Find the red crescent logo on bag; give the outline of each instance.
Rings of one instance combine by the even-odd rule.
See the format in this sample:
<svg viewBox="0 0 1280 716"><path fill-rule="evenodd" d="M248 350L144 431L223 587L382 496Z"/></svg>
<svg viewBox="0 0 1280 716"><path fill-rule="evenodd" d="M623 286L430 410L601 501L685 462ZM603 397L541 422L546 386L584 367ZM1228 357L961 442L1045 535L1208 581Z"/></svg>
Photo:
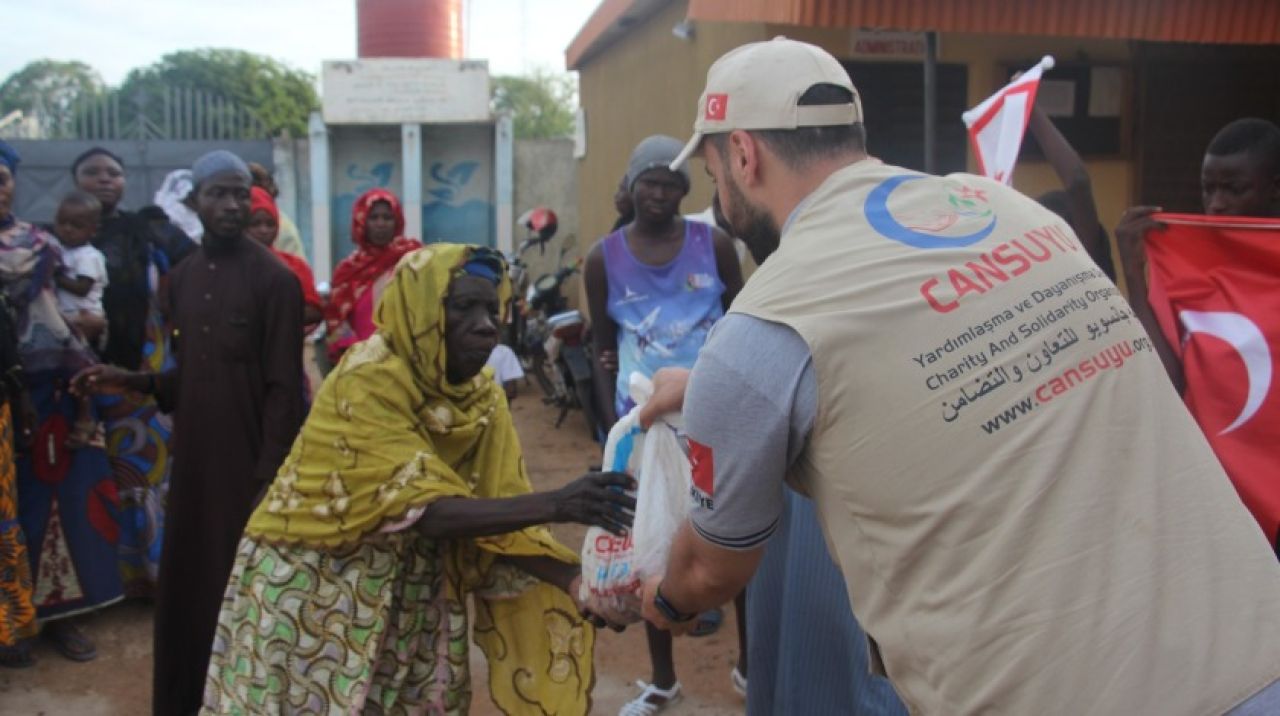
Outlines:
<svg viewBox="0 0 1280 716"><path fill-rule="evenodd" d="M690 438L689 443L689 457L691 465L691 476L693 485L708 497L714 494L714 462L712 449Z"/></svg>
<svg viewBox="0 0 1280 716"><path fill-rule="evenodd" d="M720 93L718 94L709 94L707 97L704 119L709 120L722 121L726 118L728 95Z"/></svg>

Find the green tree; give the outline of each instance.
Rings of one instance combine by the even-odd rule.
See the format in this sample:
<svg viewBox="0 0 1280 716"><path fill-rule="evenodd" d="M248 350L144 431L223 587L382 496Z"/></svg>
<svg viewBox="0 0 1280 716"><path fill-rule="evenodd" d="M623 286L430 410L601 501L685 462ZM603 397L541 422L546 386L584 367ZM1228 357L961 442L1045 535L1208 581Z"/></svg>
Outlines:
<svg viewBox="0 0 1280 716"><path fill-rule="evenodd" d="M33 61L9 76L0 86L0 116L18 109L24 112L41 114L47 117L66 117L75 104L81 100L101 95L105 90L105 84L98 72L83 62L43 59Z"/></svg>
<svg viewBox="0 0 1280 716"><path fill-rule="evenodd" d="M572 76L541 70L537 70L528 76L498 76L493 78L492 107L495 112L509 112L513 117L514 134L516 138L544 138L570 136L574 129L574 107L576 103L576 82Z"/></svg>
<svg viewBox="0 0 1280 716"><path fill-rule="evenodd" d="M208 48L175 52L164 56L157 63L130 71L119 91L124 98L141 96L160 97L166 88L188 88L210 92L254 112L272 134L288 131L295 136L305 136L309 114L318 108L319 102L312 75L289 67L271 58L240 50Z"/></svg>

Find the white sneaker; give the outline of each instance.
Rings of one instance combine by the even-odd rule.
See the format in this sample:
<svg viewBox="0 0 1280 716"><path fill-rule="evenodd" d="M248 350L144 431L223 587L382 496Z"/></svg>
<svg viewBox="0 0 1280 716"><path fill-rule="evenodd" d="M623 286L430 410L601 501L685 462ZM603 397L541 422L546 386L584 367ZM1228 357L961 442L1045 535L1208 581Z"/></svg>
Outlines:
<svg viewBox="0 0 1280 716"><path fill-rule="evenodd" d="M669 707L679 703L682 698L682 689L680 683L676 682L670 689L665 690L640 680L636 680L636 686L641 689L640 695L635 699L623 705L618 716L654 716ZM650 699L657 699L656 703Z"/></svg>

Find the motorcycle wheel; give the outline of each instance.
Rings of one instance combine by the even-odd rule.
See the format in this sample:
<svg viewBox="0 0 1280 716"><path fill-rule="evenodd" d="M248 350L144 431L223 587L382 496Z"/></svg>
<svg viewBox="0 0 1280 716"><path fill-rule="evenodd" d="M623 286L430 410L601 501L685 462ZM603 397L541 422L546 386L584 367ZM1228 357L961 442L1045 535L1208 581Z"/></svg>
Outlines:
<svg viewBox="0 0 1280 716"><path fill-rule="evenodd" d="M555 383L550 372L556 369L546 359L545 355L536 355L531 358L530 371L542 391L545 398L554 399L556 395Z"/></svg>

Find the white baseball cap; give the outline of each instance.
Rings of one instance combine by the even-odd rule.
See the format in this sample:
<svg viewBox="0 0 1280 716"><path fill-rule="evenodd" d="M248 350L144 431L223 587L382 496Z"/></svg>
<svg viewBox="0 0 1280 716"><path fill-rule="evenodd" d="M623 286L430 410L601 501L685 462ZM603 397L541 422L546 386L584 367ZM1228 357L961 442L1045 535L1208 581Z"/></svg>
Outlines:
<svg viewBox="0 0 1280 716"><path fill-rule="evenodd" d="M819 47L780 36L770 41L752 43L736 48L719 58L708 71L706 86L700 98L692 137L669 167L676 171L699 146L705 135L739 130L783 130L804 127L846 125L861 122L863 117L859 96L847 73L834 57ZM812 87L820 84L830 84L845 88L853 94L853 101L847 104L802 106L798 104L800 97Z"/></svg>

